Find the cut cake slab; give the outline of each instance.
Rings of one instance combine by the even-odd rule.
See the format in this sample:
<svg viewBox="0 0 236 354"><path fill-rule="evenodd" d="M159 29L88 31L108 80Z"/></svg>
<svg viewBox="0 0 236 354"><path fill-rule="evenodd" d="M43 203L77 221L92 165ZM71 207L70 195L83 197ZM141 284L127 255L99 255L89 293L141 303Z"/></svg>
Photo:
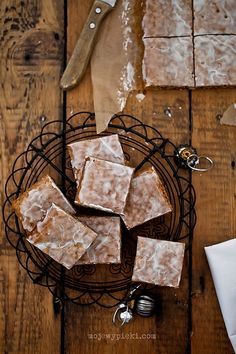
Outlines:
<svg viewBox="0 0 236 354"><path fill-rule="evenodd" d="M69 269L75 265L91 244L96 238L97 234L78 220L54 204L50 208L47 212L44 220L38 222L34 231L27 237L28 241L62 265Z"/></svg>
<svg viewBox="0 0 236 354"><path fill-rule="evenodd" d="M138 236L137 251L136 255L134 268L133 272L132 281L139 282L143 282L157 285L161 286L178 287L180 282L183 263L185 244L178 242L166 241L142 237Z"/></svg>
<svg viewBox="0 0 236 354"><path fill-rule="evenodd" d="M120 218L117 216L102 217L98 216L79 216L78 218L82 223L86 225L98 234L98 236L96 239L79 260L77 264L100 264L121 263L121 239Z"/></svg>
<svg viewBox="0 0 236 354"><path fill-rule="evenodd" d="M70 214L75 214L75 211L66 198L54 182L52 178L48 176L44 176L43 178L34 184L26 191L17 198L13 203L13 208L21 222L23 227L27 232L31 232L36 226L38 222L42 220L45 216L48 210L52 205L54 203Z"/></svg>
<svg viewBox="0 0 236 354"><path fill-rule="evenodd" d="M87 158L84 166L83 173L78 190L75 201L79 205L84 206L118 214L123 214L132 176L135 169L119 164L90 157Z"/></svg>
<svg viewBox="0 0 236 354"><path fill-rule="evenodd" d="M130 189L127 200L124 213L122 217L123 220L128 229L130 229L136 226L144 223L150 220L172 211L172 207L169 201L167 194L163 185L158 175L153 167L149 167L137 173L132 179Z"/></svg>
<svg viewBox="0 0 236 354"><path fill-rule="evenodd" d="M86 157L93 157L122 164L125 162L124 155L119 139L118 134L106 136L94 139L80 141L67 145L71 160L71 163L76 181L78 186L82 175L82 172Z"/></svg>

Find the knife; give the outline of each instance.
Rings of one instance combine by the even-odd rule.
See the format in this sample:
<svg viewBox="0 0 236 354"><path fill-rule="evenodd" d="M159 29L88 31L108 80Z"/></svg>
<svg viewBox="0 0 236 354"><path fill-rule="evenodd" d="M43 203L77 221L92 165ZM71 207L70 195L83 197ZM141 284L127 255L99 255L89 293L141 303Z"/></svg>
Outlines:
<svg viewBox="0 0 236 354"><path fill-rule="evenodd" d="M67 90L73 88L77 84L84 74L86 70L90 58L97 33L101 23L105 16L107 14L111 11L115 4L117 0L95 0L89 14L86 22L81 33L65 71L60 81L60 85L63 90Z"/></svg>

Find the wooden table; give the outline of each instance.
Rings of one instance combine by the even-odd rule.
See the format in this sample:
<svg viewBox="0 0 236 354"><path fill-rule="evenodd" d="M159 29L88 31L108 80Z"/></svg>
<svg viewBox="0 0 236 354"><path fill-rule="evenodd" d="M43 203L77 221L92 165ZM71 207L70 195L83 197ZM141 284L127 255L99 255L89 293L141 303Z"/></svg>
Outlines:
<svg viewBox="0 0 236 354"><path fill-rule="evenodd" d="M124 111L138 117L144 122L152 125L176 144L189 142L201 153L211 157L215 163L214 168L206 174L192 173L192 180L197 196L196 210L197 220L190 256L190 262L185 261L183 279L179 289L164 292L163 316L146 319L138 317L129 325L121 329L114 327L111 323L112 310L106 310L97 306L81 307L66 303L62 312L56 316L53 309L52 297L49 291L42 287L32 284L26 273L18 264L14 250L7 242L2 224L0 253L1 257L0 278L0 353L37 353L56 354L61 353L135 353L182 354L186 353L201 354L228 354L233 353L224 325L204 252L203 246L226 240L236 235L235 201L236 197L236 172L235 168L236 150L236 128L220 125L219 118L226 108L236 100L236 89L232 88L191 90L147 90L146 97L139 105L131 94ZM59 80L62 74L66 56L70 56L93 0L56 0L40 0L24 1L2 0L0 4L0 42L1 48L0 85L1 163L1 199L4 200L4 184L16 157L38 133L44 123L56 119L60 119L74 112L84 110L93 111L92 91L89 68L79 86L65 95L59 90ZM98 334L129 334L136 333L139 339L98 339ZM163 112L166 107L171 107L173 114L170 119ZM146 334L155 334L157 339L148 339ZM89 338L89 334L93 334L93 339Z"/></svg>

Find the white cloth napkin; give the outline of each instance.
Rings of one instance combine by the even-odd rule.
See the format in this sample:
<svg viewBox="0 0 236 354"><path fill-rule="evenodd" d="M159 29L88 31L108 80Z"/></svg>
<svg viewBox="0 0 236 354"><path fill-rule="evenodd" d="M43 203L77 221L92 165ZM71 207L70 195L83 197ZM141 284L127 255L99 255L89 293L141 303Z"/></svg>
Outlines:
<svg viewBox="0 0 236 354"><path fill-rule="evenodd" d="M211 246L205 248L205 250L208 261L213 279L218 299L226 327L227 331L229 337L236 354L236 238L228 241Z"/></svg>

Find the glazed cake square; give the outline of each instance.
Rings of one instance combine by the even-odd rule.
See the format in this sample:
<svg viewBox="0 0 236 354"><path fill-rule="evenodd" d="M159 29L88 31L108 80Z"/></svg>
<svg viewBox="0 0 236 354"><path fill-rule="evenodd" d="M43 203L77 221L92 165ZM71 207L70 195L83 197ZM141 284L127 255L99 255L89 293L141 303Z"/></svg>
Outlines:
<svg viewBox="0 0 236 354"><path fill-rule="evenodd" d="M92 244L87 250L77 263L78 265L83 264L100 264L121 263L121 239L120 218L117 216L111 216L107 217L99 216L79 216L78 219L80 221L96 232L98 236Z"/></svg>
<svg viewBox="0 0 236 354"><path fill-rule="evenodd" d="M145 5L145 9L142 26L143 27L144 37L155 37L178 36L190 36L192 32L192 0L177 0L173 1L167 0L168 1L158 0L146 0Z"/></svg>
<svg viewBox="0 0 236 354"><path fill-rule="evenodd" d="M132 281L137 282L141 282L153 284L161 286L178 287L180 282L183 263L185 246L183 243L146 238L138 236L137 250L133 272Z"/></svg>
<svg viewBox="0 0 236 354"><path fill-rule="evenodd" d="M70 214L75 214L75 211L58 187L56 185L51 177L45 176L38 181L34 184L26 191L19 196L13 203L13 208L16 214L21 222L24 229L28 232L30 232L34 229L38 222L42 220L45 216L48 210L52 205L54 203Z"/></svg>
<svg viewBox="0 0 236 354"><path fill-rule="evenodd" d="M236 34L236 0L218 0L210 1L194 0L194 34L197 35L202 34Z"/></svg>
<svg viewBox="0 0 236 354"><path fill-rule="evenodd" d="M130 189L127 200L124 213L122 217L123 220L128 229L130 229L136 226L144 223L155 218L172 211L172 207L170 203L166 192L164 186L154 168L150 167L140 171L133 178L131 182Z"/></svg>
<svg viewBox="0 0 236 354"><path fill-rule="evenodd" d="M119 164L90 157L88 157L85 163L82 176L75 201L79 205L97 209L118 214L123 214L130 185L131 180L134 170L133 168Z"/></svg>
<svg viewBox="0 0 236 354"><path fill-rule="evenodd" d="M47 212L45 218L37 223L35 230L27 237L28 241L59 263L66 267L67 269L71 269L77 262L96 238L97 234L92 230L83 224L75 218L54 204L50 208Z"/></svg>
<svg viewBox="0 0 236 354"><path fill-rule="evenodd" d="M198 87L205 86L236 85L236 72L235 59L236 37L235 35L210 35L208 36L198 36L194 38L195 44L195 63L196 85Z"/></svg>
<svg viewBox="0 0 236 354"><path fill-rule="evenodd" d="M182 37L178 38L147 38L143 39L144 44L143 73L143 77L145 82L145 86L180 87L187 86L194 86L193 69L193 45L191 37Z"/></svg>
<svg viewBox="0 0 236 354"><path fill-rule="evenodd" d="M76 181L78 186L80 181L85 160L86 157L93 157L105 160L122 164L125 162L124 155L119 139L118 134L106 136L94 139L80 141L67 145L68 149L71 160L71 163Z"/></svg>

